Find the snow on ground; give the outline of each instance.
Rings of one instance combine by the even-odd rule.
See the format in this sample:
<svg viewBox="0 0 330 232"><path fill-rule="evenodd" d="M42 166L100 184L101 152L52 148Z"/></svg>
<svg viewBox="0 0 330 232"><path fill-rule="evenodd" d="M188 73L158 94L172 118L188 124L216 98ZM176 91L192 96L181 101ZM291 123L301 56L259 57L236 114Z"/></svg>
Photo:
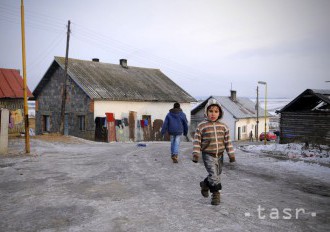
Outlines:
<svg viewBox="0 0 330 232"><path fill-rule="evenodd" d="M31 155L27 156L21 153L24 148L24 139L10 139L10 156L0 157L0 231L90 231L94 232L123 231L187 231L191 232L242 231L329 231L330 221L330 168L316 164L300 161L296 162L289 159L276 159L257 149L265 145L254 146L255 152L249 145L235 144L237 163L230 163L225 155L222 179L221 205L217 206L210 205L210 198L203 198L200 193L199 181L204 179L207 173L201 160L196 164L191 161L192 144L188 142L181 142L181 151L178 164L173 164L170 158L170 142L147 142L145 147L138 147L136 143L100 143L69 137L34 136L31 140ZM249 152L243 152L244 148L250 148Z"/></svg>
<svg viewBox="0 0 330 232"><path fill-rule="evenodd" d="M241 146L241 149L251 152L260 152L268 154L274 157L291 159L297 161L297 160L304 161L321 164L330 165L330 147L326 145L311 145L307 147L302 143L297 143L281 144L273 143L266 145L249 145Z"/></svg>

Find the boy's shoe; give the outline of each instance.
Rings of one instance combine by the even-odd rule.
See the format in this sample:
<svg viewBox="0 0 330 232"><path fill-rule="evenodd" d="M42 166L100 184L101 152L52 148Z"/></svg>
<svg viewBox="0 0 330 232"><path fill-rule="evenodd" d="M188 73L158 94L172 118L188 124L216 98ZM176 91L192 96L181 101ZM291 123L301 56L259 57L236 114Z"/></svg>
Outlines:
<svg viewBox="0 0 330 232"><path fill-rule="evenodd" d="M214 192L212 194L211 204L214 205L219 205L220 203L220 192L218 191Z"/></svg>
<svg viewBox="0 0 330 232"><path fill-rule="evenodd" d="M172 156L171 157L173 161L173 163L178 163L178 156L176 155Z"/></svg>
<svg viewBox="0 0 330 232"><path fill-rule="evenodd" d="M209 196L209 188L204 181L202 181L200 182L201 192L202 196L206 198Z"/></svg>

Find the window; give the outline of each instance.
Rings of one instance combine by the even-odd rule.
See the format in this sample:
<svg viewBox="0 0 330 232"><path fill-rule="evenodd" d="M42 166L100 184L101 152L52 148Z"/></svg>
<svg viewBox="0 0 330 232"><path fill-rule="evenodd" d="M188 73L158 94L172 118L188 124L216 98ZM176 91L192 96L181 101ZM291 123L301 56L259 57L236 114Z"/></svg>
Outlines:
<svg viewBox="0 0 330 232"><path fill-rule="evenodd" d="M78 116L79 122L79 130L84 131L85 129L85 115L80 115Z"/></svg>
<svg viewBox="0 0 330 232"><path fill-rule="evenodd" d="M242 129L242 133L246 133L246 126L243 126Z"/></svg>
<svg viewBox="0 0 330 232"><path fill-rule="evenodd" d="M50 116L48 115L43 115L43 132L50 132Z"/></svg>

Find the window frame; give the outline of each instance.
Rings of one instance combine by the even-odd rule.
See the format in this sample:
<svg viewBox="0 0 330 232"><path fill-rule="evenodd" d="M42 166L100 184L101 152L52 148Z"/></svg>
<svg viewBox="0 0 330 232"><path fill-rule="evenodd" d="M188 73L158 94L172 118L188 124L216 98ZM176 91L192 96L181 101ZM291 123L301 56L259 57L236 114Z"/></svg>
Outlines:
<svg viewBox="0 0 330 232"><path fill-rule="evenodd" d="M80 131L86 131L86 116L84 115L78 115L78 127Z"/></svg>

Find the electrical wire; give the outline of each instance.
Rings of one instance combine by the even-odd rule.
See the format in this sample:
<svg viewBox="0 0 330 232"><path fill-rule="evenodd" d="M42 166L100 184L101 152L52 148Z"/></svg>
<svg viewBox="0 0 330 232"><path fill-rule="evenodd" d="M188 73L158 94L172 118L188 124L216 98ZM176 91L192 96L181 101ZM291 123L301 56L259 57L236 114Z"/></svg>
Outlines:
<svg viewBox="0 0 330 232"><path fill-rule="evenodd" d="M115 39L107 35L102 34L98 31L92 30L84 26L72 22L72 26L77 28L71 31L72 37L78 41L86 44L90 47L97 48L104 52L108 52L108 54L113 54L124 55L127 57L147 66L153 65L156 67L161 69L174 76L180 77L181 80L184 79L191 81L203 80L206 77L211 75L201 71L166 58L158 56L152 53L148 52L141 48L138 48ZM63 20L28 9L26 11L26 24L27 28L45 31L53 33L63 33L63 37L66 34L64 25L62 21ZM16 24L20 24L20 9L10 7L5 4L0 6L0 22ZM35 67L46 59L43 59L56 48L62 39L62 36L58 36L51 42L49 47L35 60L31 62L32 67ZM211 82L218 82L213 78Z"/></svg>

